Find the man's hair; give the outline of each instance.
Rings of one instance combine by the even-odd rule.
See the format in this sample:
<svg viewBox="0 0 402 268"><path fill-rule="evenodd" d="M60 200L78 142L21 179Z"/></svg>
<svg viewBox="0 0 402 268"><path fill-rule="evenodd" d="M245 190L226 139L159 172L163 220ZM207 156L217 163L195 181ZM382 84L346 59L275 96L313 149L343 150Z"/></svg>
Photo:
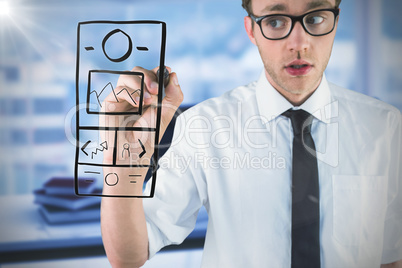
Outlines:
<svg viewBox="0 0 402 268"><path fill-rule="evenodd" d="M245 9L248 14L252 14L251 5L251 1L253 0L242 0L242 7ZM335 0L336 6L336 8L338 8L342 0Z"/></svg>

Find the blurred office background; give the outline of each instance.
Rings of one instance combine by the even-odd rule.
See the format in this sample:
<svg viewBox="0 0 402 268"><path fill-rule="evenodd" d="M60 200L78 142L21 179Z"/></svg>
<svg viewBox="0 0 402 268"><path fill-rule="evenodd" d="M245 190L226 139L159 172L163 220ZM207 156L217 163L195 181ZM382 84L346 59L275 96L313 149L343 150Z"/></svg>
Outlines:
<svg viewBox="0 0 402 268"><path fill-rule="evenodd" d="M166 64L178 73L180 83L185 96L184 105L188 106L221 94L237 86L249 83L259 77L262 67L257 50L249 41L243 26L244 11L239 0L174 0L170 1L156 0L143 1L89 0L52 1L40 0L0 0L0 196L29 195L52 176L73 176L74 158L74 119L72 111L75 106L76 31L78 22L92 20L132 20L149 19L165 21L167 26ZM400 51L402 42L402 2L398 0L342 0L340 20L332 57L326 72L328 80L347 88L370 95L402 109L402 55Z"/></svg>

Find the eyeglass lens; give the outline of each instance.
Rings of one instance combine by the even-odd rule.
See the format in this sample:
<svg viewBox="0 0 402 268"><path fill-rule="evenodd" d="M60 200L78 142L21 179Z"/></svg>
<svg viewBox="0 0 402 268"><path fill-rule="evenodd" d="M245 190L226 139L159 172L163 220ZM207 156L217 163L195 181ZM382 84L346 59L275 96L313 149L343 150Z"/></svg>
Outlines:
<svg viewBox="0 0 402 268"><path fill-rule="evenodd" d="M335 23L335 16L333 12L329 11L318 11L308 14L303 17L303 21L304 27L309 34L314 35L322 35L327 34L332 31ZM292 20L289 16L279 15L277 16L269 16L265 18L261 21L261 26L263 33L267 38L272 39L279 39L284 37L288 35L292 28Z"/></svg>

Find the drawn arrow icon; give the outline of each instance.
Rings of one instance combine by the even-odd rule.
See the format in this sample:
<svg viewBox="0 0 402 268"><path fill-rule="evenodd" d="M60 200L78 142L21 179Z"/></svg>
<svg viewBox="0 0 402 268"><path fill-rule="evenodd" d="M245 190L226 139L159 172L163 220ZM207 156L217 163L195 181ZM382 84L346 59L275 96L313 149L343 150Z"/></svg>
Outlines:
<svg viewBox="0 0 402 268"><path fill-rule="evenodd" d="M103 142L99 145L103 148L99 149L101 148L96 148L95 152L92 152L91 159L93 159L93 156L97 154L99 150L100 151L108 150L108 146L107 141L105 141Z"/></svg>
<svg viewBox="0 0 402 268"><path fill-rule="evenodd" d="M87 146L88 146L91 141L90 139L89 141L88 141L82 146L81 151L88 156L89 156L87 152L85 150Z"/></svg>
<svg viewBox="0 0 402 268"><path fill-rule="evenodd" d="M139 156L141 159L146 152L145 147L141 141L140 140L139 138L138 141L140 144L143 151L139 154Z"/></svg>
<svg viewBox="0 0 402 268"><path fill-rule="evenodd" d="M104 142L100 144L103 148L105 150L109 149L108 148L107 141L104 141Z"/></svg>

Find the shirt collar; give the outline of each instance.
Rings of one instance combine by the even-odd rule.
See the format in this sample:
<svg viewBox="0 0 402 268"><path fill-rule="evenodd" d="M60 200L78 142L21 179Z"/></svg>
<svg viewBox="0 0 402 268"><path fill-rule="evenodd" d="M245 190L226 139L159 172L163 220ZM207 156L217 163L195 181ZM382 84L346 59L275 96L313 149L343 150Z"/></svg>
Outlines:
<svg viewBox="0 0 402 268"><path fill-rule="evenodd" d="M329 123L331 116L331 109L329 109L331 102L331 96L329 86L325 76L323 76L320 84L313 94L299 107L295 107L272 86L267 79L264 70L256 84L256 94L258 107L260 114L266 123L274 119L279 116L288 109L302 109L310 113L317 119L325 123Z"/></svg>

